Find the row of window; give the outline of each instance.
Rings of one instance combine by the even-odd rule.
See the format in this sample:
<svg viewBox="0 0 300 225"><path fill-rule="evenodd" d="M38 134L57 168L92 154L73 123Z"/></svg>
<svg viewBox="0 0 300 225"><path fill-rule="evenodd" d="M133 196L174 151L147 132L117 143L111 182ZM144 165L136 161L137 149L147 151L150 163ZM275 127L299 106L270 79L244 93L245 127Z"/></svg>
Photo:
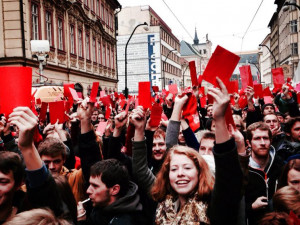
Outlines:
<svg viewBox="0 0 300 225"><path fill-rule="evenodd" d="M176 75L177 76L181 76L181 70L176 67L172 65L167 63L163 63L163 67L164 71L169 73L172 74Z"/></svg>
<svg viewBox="0 0 300 225"><path fill-rule="evenodd" d="M102 44L100 37L91 37L88 28L86 28L85 33L82 28L75 29L75 25L71 24L69 27L70 43L70 52L73 56L77 55L81 58L86 58L87 60L91 60L95 63L98 63L110 68L115 69L114 57L114 46L109 44L102 41ZM65 43L64 22L63 17L57 17L57 46L55 46L54 39L54 35L53 12L45 10L45 30L46 38L49 42L51 47L56 47L62 51L66 51ZM43 39L40 33L39 14L39 5L33 3L31 7L32 25L32 40L38 40Z"/></svg>
<svg viewBox="0 0 300 225"><path fill-rule="evenodd" d="M297 24L297 20L292 20L291 22L290 20L291 33L296 33L298 31Z"/></svg>
<svg viewBox="0 0 300 225"><path fill-rule="evenodd" d="M114 60L114 47L108 43L102 42L102 45L100 39L96 39L96 37L92 37L92 51L91 53L90 34L86 32L84 37L82 29L77 29L77 40L76 37L75 27L72 23L69 27L70 39L70 53L73 55L77 55L81 58L86 58L87 60L91 60L95 63L98 63L110 68L115 69ZM76 47L76 42L78 43L77 48ZM91 59L91 54L93 58Z"/></svg>
<svg viewBox="0 0 300 225"><path fill-rule="evenodd" d="M90 9L92 10L90 11L94 14L100 19L112 30L114 30L114 19L113 12L110 12L108 8L106 7L105 6L103 2L100 1L102 0L84 0L84 7L89 10Z"/></svg>
<svg viewBox="0 0 300 225"><path fill-rule="evenodd" d="M294 55L298 55L298 43L291 43L291 54Z"/></svg>
<svg viewBox="0 0 300 225"><path fill-rule="evenodd" d="M165 41L167 43L172 47L175 49L180 49L180 47L179 43L166 32L165 31L161 29L161 39Z"/></svg>
<svg viewBox="0 0 300 225"><path fill-rule="evenodd" d="M175 62L179 63L179 58L174 52L170 52L171 50L162 45L161 48L161 54L165 56L166 58L168 55L168 58Z"/></svg>

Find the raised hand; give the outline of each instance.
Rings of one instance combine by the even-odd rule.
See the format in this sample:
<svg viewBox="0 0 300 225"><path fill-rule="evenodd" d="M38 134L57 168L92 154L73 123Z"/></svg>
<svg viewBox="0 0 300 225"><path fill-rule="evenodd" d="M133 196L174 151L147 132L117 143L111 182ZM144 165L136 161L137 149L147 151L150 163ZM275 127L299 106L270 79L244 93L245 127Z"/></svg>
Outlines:
<svg viewBox="0 0 300 225"><path fill-rule="evenodd" d="M146 115L145 111L144 111L142 106L139 106L135 109L134 109L132 113L129 118L130 118L130 122L135 128L134 140L136 141L140 141L144 140L144 133L146 121Z"/></svg>

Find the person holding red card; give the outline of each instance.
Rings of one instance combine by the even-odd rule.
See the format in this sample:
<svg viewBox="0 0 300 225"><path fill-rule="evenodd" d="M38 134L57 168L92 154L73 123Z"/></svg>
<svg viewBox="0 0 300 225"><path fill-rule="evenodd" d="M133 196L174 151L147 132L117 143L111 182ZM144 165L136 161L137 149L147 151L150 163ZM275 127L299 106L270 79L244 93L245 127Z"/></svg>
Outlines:
<svg viewBox="0 0 300 225"><path fill-rule="evenodd" d="M216 143L214 147L214 152L216 160L216 171L220 171L216 174L216 180L215 184L207 165L201 156L192 148L181 146L175 146L170 149L160 171L156 177L152 174L147 166L146 153L147 152L144 135L145 115L140 112L133 113L131 120L135 127L135 134L133 140L133 159L133 175L141 181L149 183L147 193L151 192L153 199L159 202L156 212L155 224L187 224L190 222L208 224L235 224L237 218L241 197L242 180L243 176L238 159L238 154L236 148L234 139L230 139L230 134L227 128L224 116L229 103L229 97L223 83L218 80L222 90L213 88L209 89L210 93L215 98L213 116L216 121ZM224 188L231 192L223 192ZM183 96L182 103L186 100ZM141 167L140 161L144 165ZM137 158L137 152L140 152Z"/></svg>

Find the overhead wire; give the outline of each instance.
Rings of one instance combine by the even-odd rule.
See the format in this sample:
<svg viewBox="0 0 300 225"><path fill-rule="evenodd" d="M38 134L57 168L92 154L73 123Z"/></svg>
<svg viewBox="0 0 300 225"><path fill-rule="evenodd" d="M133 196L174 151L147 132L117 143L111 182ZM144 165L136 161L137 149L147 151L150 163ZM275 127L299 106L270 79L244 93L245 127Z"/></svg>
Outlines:
<svg viewBox="0 0 300 225"><path fill-rule="evenodd" d="M191 39L193 39L192 35L188 32L184 25L183 25L175 14L168 5L165 1L166 0L162 0L166 6L176 19L185 31L187 33Z"/></svg>
<svg viewBox="0 0 300 225"><path fill-rule="evenodd" d="M249 29L252 24L252 23L254 20L261 6L264 1L265 0L262 0L255 13L251 21L244 34L242 37L241 47L241 51L239 52L242 52L243 42L246 35Z"/></svg>

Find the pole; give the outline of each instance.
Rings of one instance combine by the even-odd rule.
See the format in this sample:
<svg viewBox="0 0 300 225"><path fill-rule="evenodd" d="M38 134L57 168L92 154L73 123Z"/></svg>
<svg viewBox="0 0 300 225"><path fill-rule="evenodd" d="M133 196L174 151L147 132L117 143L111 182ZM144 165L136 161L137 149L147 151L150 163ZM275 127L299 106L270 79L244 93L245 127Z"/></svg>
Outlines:
<svg viewBox="0 0 300 225"><path fill-rule="evenodd" d="M266 47L272 56L274 60L274 68L276 68L276 59L273 53L270 48L266 45L262 44L259 44L259 46L263 46ZM271 85L273 85L273 76L271 72Z"/></svg>
<svg viewBox="0 0 300 225"><path fill-rule="evenodd" d="M125 97L128 98L128 94L127 79L127 48L128 44L132 37L136 29L140 26L144 25L148 26L148 25L145 21L143 24L139 24L135 27L130 36L125 46Z"/></svg>
<svg viewBox="0 0 300 225"><path fill-rule="evenodd" d="M171 52L176 51L178 50L176 49L172 49L174 50L169 50L168 54L167 55L165 61L164 59L163 68L163 82L164 90L166 86L165 83L165 74L164 65L166 65L166 62Z"/></svg>

